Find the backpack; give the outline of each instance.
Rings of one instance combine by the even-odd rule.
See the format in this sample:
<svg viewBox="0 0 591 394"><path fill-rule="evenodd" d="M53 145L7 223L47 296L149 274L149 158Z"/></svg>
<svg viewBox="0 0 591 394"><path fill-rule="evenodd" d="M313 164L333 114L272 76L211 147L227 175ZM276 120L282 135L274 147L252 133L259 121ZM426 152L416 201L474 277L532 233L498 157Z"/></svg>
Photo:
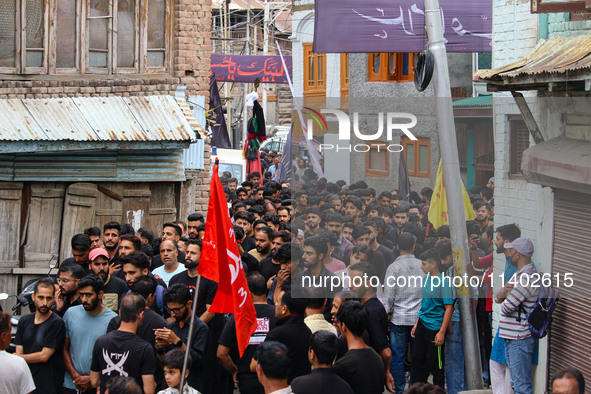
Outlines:
<svg viewBox="0 0 591 394"><path fill-rule="evenodd" d="M541 285L538 300L531 312L526 314L526 318L533 337L538 338L542 338L546 336L551 325L553 312L559 299L559 292L555 287ZM522 312L526 313L524 307L520 304L519 309L518 321L521 322L521 314Z"/></svg>

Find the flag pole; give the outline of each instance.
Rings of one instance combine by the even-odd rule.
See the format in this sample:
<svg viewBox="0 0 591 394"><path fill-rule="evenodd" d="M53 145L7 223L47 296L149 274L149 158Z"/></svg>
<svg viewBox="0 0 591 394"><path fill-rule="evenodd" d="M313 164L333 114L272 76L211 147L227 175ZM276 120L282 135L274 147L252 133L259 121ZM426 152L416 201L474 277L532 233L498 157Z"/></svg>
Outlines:
<svg viewBox="0 0 591 394"><path fill-rule="evenodd" d="M186 347L183 364L181 376L181 380L179 388L180 393L182 394L183 392L185 381L185 376L187 368L188 358L190 351L190 347L193 335L193 331L196 314L196 307L198 298L198 294L201 280L201 275L198 273L192 308L192 315L190 320L189 333L187 339Z"/></svg>
<svg viewBox="0 0 591 394"><path fill-rule="evenodd" d="M434 88L439 134L439 140L448 212L448 216L453 254L454 266L462 272L467 272L466 267L469 255L468 242L465 219L463 192L463 187L461 179L452 104L449 73L439 0L424 0L425 22L429 46L434 58ZM471 287L464 285L456 288L461 316L461 327L465 360L471 360L465 363L467 390L477 390L483 388L482 370L477 325Z"/></svg>

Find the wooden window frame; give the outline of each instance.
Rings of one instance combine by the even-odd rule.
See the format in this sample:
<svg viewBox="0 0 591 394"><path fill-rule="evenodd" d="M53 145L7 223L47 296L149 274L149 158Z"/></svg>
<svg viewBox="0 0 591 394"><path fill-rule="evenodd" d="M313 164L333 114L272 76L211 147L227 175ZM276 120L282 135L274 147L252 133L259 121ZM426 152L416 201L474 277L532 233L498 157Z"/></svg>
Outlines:
<svg viewBox="0 0 591 394"><path fill-rule="evenodd" d="M390 178L390 157L388 149L388 144L384 142L374 142L366 144L371 148L366 152L365 159L365 174L367 177L378 178ZM379 146L380 150L386 152L386 164L387 170L383 171L375 169L370 168L370 156L373 151L377 151Z"/></svg>
<svg viewBox="0 0 591 394"><path fill-rule="evenodd" d="M414 82L414 59L415 53L369 53L368 56L368 82ZM404 54L408 54L408 75L393 75L389 73L391 56L392 58L392 62L396 62L396 70L403 70L404 66ZM378 73L373 72L373 62L376 55L379 55L380 59L380 68Z"/></svg>
<svg viewBox="0 0 591 394"><path fill-rule="evenodd" d="M160 74L172 72L173 68L173 56L172 49L174 45L173 35L174 31L174 0L165 0L165 48L148 48L147 38L148 34L148 0L135 0L134 21L134 65L130 67L117 67L117 29L118 5L120 0L110 0L112 14L109 18L108 31L107 67L91 67L89 63L89 47L90 25L89 20L90 0L75 0L75 62L73 68L57 68L57 26L58 22L57 7L57 0L44 0L44 8L43 67L27 67L26 62L26 0L16 0L15 28L17 33L15 37L15 67L0 67L0 74L32 74L55 75L77 75L82 76L87 74L98 75ZM147 51L164 51L164 67L148 67Z"/></svg>
<svg viewBox="0 0 591 394"><path fill-rule="evenodd" d="M340 85L341 97L349 97L349 53L340 53Z"/></svg>
<svg viewBox="0 0 591 394"><path fill-rule="evenodd" d="M326 97L326 54L315 54L313 51L313 43L303 43L304 75L303 91L304 97ZM309 86L310 79L309 60L308 61L309 56L313 56L315 58L314 67L315 67L314 74L314 87ZM319 63L323 62L322 79L319 79L320 75L318 68ZM320 81L324 82L321 88L318 87Z"/></svg>
<svg viewBox="0 0 591 394"><path fill-rule="evenodd" d="M407 146L412 145L414 148L414 153L413 170L408 170L408 176L420 178L429 178L431 170L431 158L430 139L426 138L419 138L415 141L411 140L407 137L402 137L400 143L403 147L403 153L406 159L408 159L407 155ZM427 166L427 171L420 171L420 146L427 146L428 151ZM408 160L407 161L407 169L408 167Z"/></svg>
<svg viewBox="0 0 591 394"><path fill-rule="evenodd" d="M528 145L529 148L529 131L522 117L518 115L508 117L509 129L509 169L508 174L510 179L523 179L523 176L521 168L521 160L523 153L527 147L520 154L519 149L519 139L518 133L523 132L527 133Z"/></svg>

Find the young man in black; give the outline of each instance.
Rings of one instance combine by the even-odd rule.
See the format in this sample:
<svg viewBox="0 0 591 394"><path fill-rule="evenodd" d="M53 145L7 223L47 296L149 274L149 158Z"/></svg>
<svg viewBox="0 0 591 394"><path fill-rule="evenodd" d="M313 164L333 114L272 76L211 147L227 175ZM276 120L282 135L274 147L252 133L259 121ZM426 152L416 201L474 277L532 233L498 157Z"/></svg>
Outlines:
<svg viewBox="0 0 591 394"><path fill-rule="evenodd" d="M125 281L109 273L109 269L108 254L106 250L101 248L97 248L92 250L89 256L90 260L90 270L104 281L104 289L103 304L115 312L117 312L119 308L119 299L129 291L128 287Z"/></svg>
<svg viewBox="0 0 591 394"><path fill-rule="evenodd" d="M85 234L77 234L72 237L71 242L72 257L66 259L61 263L64 264L75 263L79 265L88 273L89 254L91 247L92 243L89 236Z"/></svg>
<svg viewBox="0 0 591 394"><path fill-rule="evenodd" d="M142 387L145 394L151 394L155 393L156 384L154 378L157 363L152 346L138 336L137 331L143 317L146 305L143 297L137 294L131 293L122 297L120 310L121 326L116 330L103 335L96 340L93 351L90 375L93 388L100 387L100 392L104 393L106 389L106 383L112 376L128 376L134 378L138 384Z"/></svg>
<svg viewBox="0 0 591 394"><path fill-rule="evenodd" d="M235 324L233 315L228 321L219 339L219 345L217 351L217 357L219 361L223 366L233 377L234 382L238 384L238 387L241 394L263 394L264 390L257 378L256 373L250 371L250 363L258 345L264 341L270 330L274 328L275 324L275 308L271 305L267 304L266 299L267 290L265 281L262 275L257 272L252 272L247 275L248 286L252 297L256 312L257 318L257 329L250 339L249 344L242 357L234 362L229 354L236 354L237 348L237 344Z"/></svg>
<svg viewBox="0 0 591 394"><path fill-rule="evenodd" d="M386 376L381 358L371 347L367 346L362 337L363 334L367 327L367 323L369 319L369 313L359 301L347 301L341 305L336 315L336 325L347 342L348 350L345 355L335 362L333 369L339 376L349 383L355 394L382 394L384 390L384 386L386 382Z"/></svg>
<svg viewBox="0 0 591 394"><path fill-rule="evenodd" d="M18 328L15 340L16 346L15 354L23 358L29 366L36 386L35 393L56 394L60 393L63 382L64 369L62 355L65 336L65 326L63 320L50 310L54 302L55 290L52 280L48 277L37 282L32 298L36 309L34 313L22 317L19 321Z"/></svg>
<svg viewBox="0 0 591 394"><path fill-rule="evenodd" d="M117 222L109 222L104 225L103 230L103 247L107 250L109 257L109 263L113 272L120 268L119 265L119 257L118 252L120 237L121 229L121 225Z"/></svg>
<svg viewBox="0 0 591 394"><path fill-rule="evenodd" d="M155 331L158 357L161 360L166 352L175 348L186 350L186 345L189 332L189 327L193 303L189 289L186 285L178 283L171 286L164 295L164 300L168 309L175 320L166 327ZM203 374L203 368L206 349L209 338L209 329L207 325L199 319L195 318L190 353L192 360L192 369L187 380L188 384L197 390L202 392L205 381Z"/></svg>
<svg viewBox="0 0 591 394"><path fill-rule="evenodd" d="M296 378L292 381L291 386L293 393L298 394L324 394L328 393L335 394L353 394L353 391L348 383L336 374L332 368L332 364L337 354L338 346L338 339L336 335L324 330L320 330L311 335L308 353L309 361L313 368L310 374Z"/></svg>
<svg viewBox="0 0 591 394"><path fill-rule="evenodd" d="M73 306L80 305L81 303L78 292L77 283L86 274L85 270L79 265L75 263L70 263L68 264L62 264L59 269L58 277L57 282L58 280L59 289L55 295L56 313L62 318L68 309Z"/></svg>

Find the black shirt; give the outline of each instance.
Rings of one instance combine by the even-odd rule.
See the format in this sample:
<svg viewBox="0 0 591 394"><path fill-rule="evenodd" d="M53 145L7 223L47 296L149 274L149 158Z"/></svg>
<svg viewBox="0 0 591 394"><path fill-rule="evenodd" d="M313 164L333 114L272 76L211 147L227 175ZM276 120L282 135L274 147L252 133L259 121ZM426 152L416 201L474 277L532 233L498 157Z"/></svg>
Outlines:
<svg viewBox="0 0 591 394"><path fill-rule="evenodd" d="M369 299L363 304L364 308L368 310L369 314L369 318L367 327L367 331L369 335L369 341L367 344L373 348L378 353L389 346L388 333L388 326L389 322L387 313L382 303L375 297Z"/></svg>
<svg viewBox="0 0 591 394"><path fill-rule="evenodd" d="M260 268L260 272L263 276L265 279L265 281L267 281L272 277L278 273L280 269L280 264L274 264L271 257L267 255L267 257L261 260L259 264Z"/></svg>
<svg viewBox="0 0 591 394"><path fill-rule="evenodd" d="M108 282L104 287L103 304L115 312L117 312L119 308L119 300L121 296L127 293L129 289L126 282L115 276L111 275Z"/></svg>
<svg viewBox="0 0 591 394"><path fill-rule="evenodd" d="M263 390L263 386L259 382L255 372L250 372L250 362L256 350L257 345L263 342L266 338L270 330L275 327L275 307L265 304L254 304L257 318L257 328L255 332L251 337L249 343L242 357L239 358L237 349L238 349L234 316L231 316L225 326L219 339L219 344L231 349L231 355L238 369L237 375L239 391L251 391L256 387L259 391Z"/></svg>
<svg viewBox="0 0 591 394"><path fill-rule="evenodd" d="M55 394L60 393L63 385L64 368L63 363L63 346L66 332L65 325L62 319L53 312L48 319L39 324L34 324L35 312L22 317L19 322L15 340L16 345L23 345L23 354L29 354L39 352L45 347L56 350L46 363L37 363L29 364L29 368L33 377L35 383L36 389L33 393L42 393Z"/></svg>
<svg viewBox="0 0 591 394"><path fill-rule="evenodd" d="M252 249L254 249L256 245L256 243L253 237L246 236L242 242L242 246L244 250L246 253Z"/></svg>
<svg viewBox="0 0 591 394"><path fill-rule="evenodd" d="M196 313L197 317L201 316L207 309L206 305L212 305L217 289L217 283L207 278L201 277L199 292L197 300ZM194 292L197 282L197 277L190 277L187 270L173 276L169 282L169 287L177 283L185 284L189 288L191 295L191 299L194 299Z"/></svg>
<svg viewBox="0 0 591 394"><path fill-rule="evenodd" d="M206 347L209 340L209 329L206 324L196 317L194 321L194 326L190 350L190 354L192 359L192 366L187 381L188 385L199 391L203 391L204 378L202 374ZM188 319L181 328L177 321L171 322L167 328L171 329L186 345L188 336L190 323L190 319ZM164 349L168 351L176 348L173 344Z"/></svg>
<svg viewBox="0 0 591 394"><path fill-rule="evenodd" d="M93 351L92 358L91 371L98 372L101 374L100 381L100 389L101 393L105 393L107 381L114 376L128 376L134 378L140 387L143 387L142 375L153 375L156 368L157 362L153 349L148 343L135 334L127 332L116 330L103 335L96 340Z"/></svg>
<svg viewBox="0 0 591 394"><path fill-rule="evenodd" d="M61 264L61 265L68 264L77 264L81 266L84 270L86 274L92 273L90 271L89 263L88 262L85 264L78 264L73 256L69 258L66 258Z"/></svg>
<svg viewBox="0 0 591 394"><path fill-rule="evenodd" d="M393 251L384 246L385 245L380 244L377 249L383 256L387 267L394 261L394 256Z"/></svg>
<svg viewBox="0 0 591 394"><path fill-rule="evenodd" d="M155 345L155 339L154 330L167 327L169 325L164 318L152 310L150 309L145 309L143 318L138 328L137 335L152 346L155 357L157 357ZM164 377L162 368L158 362L155 372L155 378L158 388L166 388L160 385L165 383L163 380ZM115 331L121 326L121 318L117 316L110 321L107 330L107 332Z"/></svg>
<svg viewBox="0 0 591 394"><path fill-rule="evenodd" d="M60 311L56 310L54 311L59 317L63 317L68 309L74 306L81 305L82 303L80 297L77 298L74 302L70 302L70 298L66 297L64 300L64 304L62 310Z"/></svg>
<svg viewBox="0 0 591 394"><path fill-rule="evenodd" d="M273 340L283 343L288 349L288 357L290 361L290 369L288 375L288 384L297 377L305 375L309 373L311 369L308 358L309 341L312 333L304 321L304 315L290 315L277 321L274 329L270 331L265 340Z"/></svg>
<svg viewBox="0 0 591 394"><path fill-rule="evenodd" d="M348 351L343 357L336 361L333 367L333 371L346 381L347 381L355 394L383 394L386 378L382 361L379 355L371 348L365 348L363 349L353 349Z"/></svg>
<svg viewBox="0 0 591 394"><path fill-rule="evenodd" d="M252 272L260 272L260 264L258 260L250 254L246 252L241 256L241 259L246 268L247 273Z"/></svg>
<svg viewBox="0 0 591 394"><path fill-rule="evenodd" d="M291 382L291 388L294 394L325 394L329 393L334 394L353 394L353 391L348 383L340 377L330 368L317 368L307 375L298 377Z"/></svg>

